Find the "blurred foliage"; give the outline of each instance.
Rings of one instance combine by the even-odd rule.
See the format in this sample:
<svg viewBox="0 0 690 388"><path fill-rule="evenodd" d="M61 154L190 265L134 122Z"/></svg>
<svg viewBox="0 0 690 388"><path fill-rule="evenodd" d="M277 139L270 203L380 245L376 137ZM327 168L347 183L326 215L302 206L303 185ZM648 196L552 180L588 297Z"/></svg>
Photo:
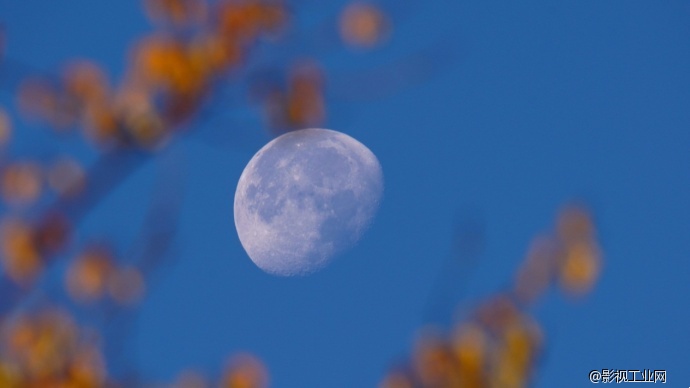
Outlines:
<svg viewBox="0 0 690 388"><path fill-rule="evenodd" d="M81 318L84 312L104 314L109 320L127 319L145 293L153 272L162 262L174 235L179 202L167 198L172 190L164 185L146 217L139 260L132 260L106 241L78 241L73 233L84 216L146 157L157 153L176 137L189 129L219 89L229 82L249 82L250 99L257 102L273 134L319 124L326 121L325 76L316 58L302 60L281 70L280 80L251 76L251 59L256 47L290 39L292 10L280 0L220 0L144 0L142 5L154 28L132 46L123 78L115 83L100 65L85 59L75 59L53 74L32 74L21 78L15 97L24 119L37 120L61 136L82 136L101 156L89 166L72 155L60 154L48 161L32 155L10 156L15 127L10 114L0 106L0 195L4 208L0 226L0 262L2 266L0 314L0 387L73 388L136 386L258 388L270 385L269 372L259 359L249 354L232 354L220 376L207 376L194 370L182 371L174 382L147 382L136 370L114 375L108 372L115 356L106 353L107 341L122 341L102 327L89 327ZM450 335L430 335L421 340L408 364L391 372L382 383L383 387L522 387L530 382L545 339L538 324L529 315L526 308L554 284L573 298L588 293L597 280L601 264L591 219L583 208L564 209L553 235L537 238L517 274L513 289L479 305L470 318L457 324ZM333 44L360 51L370 49L384 42L391 34L391 20L380 6L357 1L349 3L332 22L337 39ZM62 299L50 293L35 295L43 279L56 262L65 262ZM5 65L19 65L4 55L6 36L2 35L0 59ZM389 72L411 74L409 66Z"/></svg>
<svg viewBox="0 0 690 388"><path fill-rule="evenodd" d="M441 387L492 388L515 388L531 386L545 343L545 335L540 325L530 313L529 308L541 297L552 288L556 288L571 298L580 298L590 292L598 279L602 261L590 213L583 207L572 205L563 209L557 219L555 231L548 235L536 237L518 271L510 290L500 293L480 303L469 313L467 318L456 323L449 334L432 331L423 333L409 362L391 371L379 385L383 388Z"/></svg>

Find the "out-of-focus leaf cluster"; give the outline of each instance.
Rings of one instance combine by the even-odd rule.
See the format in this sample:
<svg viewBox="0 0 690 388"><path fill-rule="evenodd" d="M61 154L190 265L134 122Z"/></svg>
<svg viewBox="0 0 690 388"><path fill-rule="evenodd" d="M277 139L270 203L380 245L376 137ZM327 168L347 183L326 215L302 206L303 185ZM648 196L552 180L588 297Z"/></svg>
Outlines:
<svg viewBox="0 0 690 388"><path fill-rule="evenodd" d="M189 388L262 388L268 386L268 374L263 364L253 356L246 354L237 354L230 359L221 376L211 379L192 371L183 372L175 381L164 383L143 383L139 381L119 381L108 375L103 350L102 340L98 331L85 327L79 327L66 311L51 307L47 307L30 314L22 314L4 323L1 334L2 340L0 344L0 386L10 388L77 388L128 387L135 386Z"/></svg>
<svg viewBox="0 0 690 388"><path fill-rule="evenodd" d="M89 138L102 147L136 146L150 149L159 146L177 129L195 115L215 84L245 63L250 50L262 36L276 33L287 24L287 9L279 2L255 1L225 1L209 4L200 1L178 0L153 0L145 2L151 18L170 22L172 27L160 27L138 41L130 53L130 60L123 79L112 86L100 66L85 60L77 61L66 66L57 78L34 78L26 80L20 89L19 100L24 111L34 117L39 117L57 128L81 127Z"/></svg>
<svg viewBox="0 0 690 388"><path fill-rule="evenodd" d="M390 27L388 19L384 12L379 8L372 4L361 2L353 2L347 6L341 14L339 26L342 39L351 46L357 48L368 48L376 45L386 38Z"/></svg>
<svg viewBox="0 0 690 388"><path fill-rule="evenodd" d="M536 238L517 274L513 287L509 290L479 304L466 319L455 324L450 334L435 332L422 334L410 361L401 367L391 371L381 384L383 388L414 388L419 387L450 388L516 388L529 386L533 378L544 347L545 337L541 327L529 312L529 307L552 287L556 287L571 297L585 296L593 287L598 279L601 265L601 257L591 216L583 207L569 206L560 213L554 233Z"/></svg>
<svg viewBox="0 0 690 388"><path fill-rule="evenodd" d="M99 341L97 333L79 328L66 312L51 308L47 308L32 314L23 314L4 323L2 333L0 368L0 385L4 387L25 387L29 388L48 387L101 387L105 385L106 379L103 356L99 347Z"/></svg>

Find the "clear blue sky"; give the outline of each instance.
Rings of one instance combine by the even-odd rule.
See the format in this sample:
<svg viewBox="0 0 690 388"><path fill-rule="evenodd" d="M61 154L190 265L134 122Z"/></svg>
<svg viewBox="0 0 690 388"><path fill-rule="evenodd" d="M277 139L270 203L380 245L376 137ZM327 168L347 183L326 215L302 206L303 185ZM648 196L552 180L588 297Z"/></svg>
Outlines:
<svg viewBox="0 0 690 388"><path fill-rule="evenodd" d="M385 197L377 219L361 243L322 272L307 278L286 279L269 276L254 266L243 251L234 229L232 208L235 186L245 164L268 138L252 109L221 100L213 103L211 118L202 124L205 133L238 131L241 145L211 144L201 136L190 136L173 147L186 157L186 192L173 262L153 279L126 352L148 377L170 380L181 370L190 366L217 373L229 354L246 349L265 360L276 387L373 387L391 364L408 354L417 329L427 322L426 303L443 262L451 254L454 221L469 207L485 226L486 248L466 285L463 299L455 301L466 307L507 286L534 235L549 229L559 207L571 199L584 198L593 206L605 259L603 276L590 298L575 304L558 295L548 296L535 310L547 334L547 349L536 380L536 387L586 387L591 369L667 369L669 386L689 386L690 314L690 52L690 5L689 1L583 0L509 2L448 0L403 5L391 0L386 3L393 15L394 32L387 46L371 55L337 51L318 53L328 75L337 81L389 66L440 43L443 50L433 50L430 71L438 73L419 82L407 83L380 98L341 97L338 90L329 90L331 113L327 127L350 134L368 146L379 157L385 176ZM117 76L123 71L125 49L148 27L137 1L0 1L0 17L8 35L8 56L47 71L76 56L95 59ZM154 167L149 165L128 180L86 220L80 231L82 239L112 231L122 242L130 239L132 219L147 204ZM343 3L308 1L299 17L304 36ZM16 152L36 151L41 132L37 125L21 124ZM297 44L281 60L288 61L311 52ZM6 93L0 103L13 104Z"/></svg>

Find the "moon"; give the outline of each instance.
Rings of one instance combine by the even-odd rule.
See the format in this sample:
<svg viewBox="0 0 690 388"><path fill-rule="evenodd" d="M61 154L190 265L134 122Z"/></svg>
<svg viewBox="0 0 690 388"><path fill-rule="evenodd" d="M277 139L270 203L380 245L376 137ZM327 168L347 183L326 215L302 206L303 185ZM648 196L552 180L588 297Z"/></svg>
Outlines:
<svg viewBox="0 0 690 388"><path fill-rule="evenodd" d="M240 176L234 199L234 221L241 244L252 261L265 272L280 276L308 275L322 269L338 255L358 241L371 223L379 206L383 192L383 173L378 159L366 146L348 135L328 129L302 129L281 135L268 143L253 156Z"/></svg>

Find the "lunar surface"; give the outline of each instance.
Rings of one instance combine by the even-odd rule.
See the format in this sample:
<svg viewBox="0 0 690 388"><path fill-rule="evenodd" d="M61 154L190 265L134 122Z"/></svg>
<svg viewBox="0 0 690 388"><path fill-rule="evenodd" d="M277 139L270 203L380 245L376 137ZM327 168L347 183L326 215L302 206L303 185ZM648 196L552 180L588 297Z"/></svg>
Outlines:
<svg viewBox="0 0 690 388"><path fill-rule="evenodd" d="M327 129L304 129L287 133L271 141L256 153L245 168L239 180L234 199L234 222L242 245L253 262L264 271L279 276L307 275L323 268L336 256L357 242L370 224L376 212L383 193L383 177L381 167L376 157L368 148L348 135Z"/></svg>

